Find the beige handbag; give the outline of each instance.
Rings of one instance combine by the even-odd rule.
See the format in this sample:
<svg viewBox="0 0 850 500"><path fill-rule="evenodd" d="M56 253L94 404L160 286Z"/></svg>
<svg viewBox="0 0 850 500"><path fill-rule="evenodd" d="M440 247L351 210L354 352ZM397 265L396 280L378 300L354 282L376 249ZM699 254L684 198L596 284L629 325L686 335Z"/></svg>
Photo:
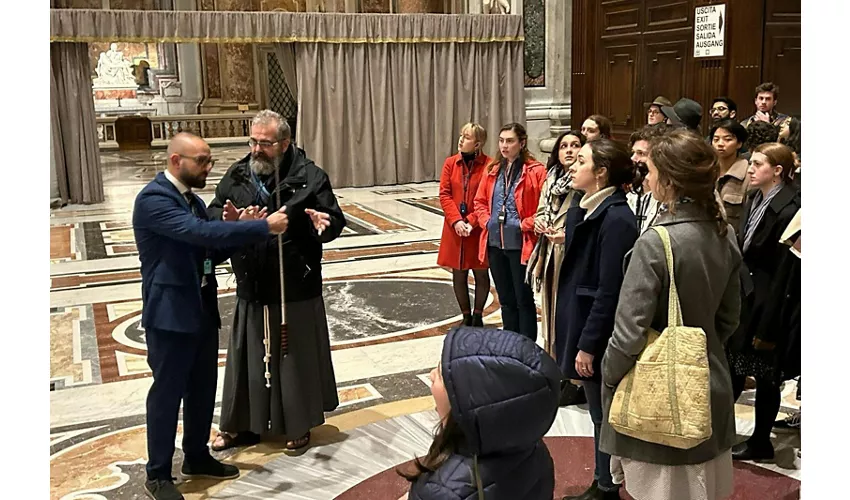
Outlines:
<svg viewBox="0 0 850 500"><path fill-rule="evenodd" d="M616 432L644 441L681 449L690 449L709 439L712 434L710 398L710 377L705 333L702 329L683 326L682 314L675 282L673 257L669 234L663 226L654 226L664 245L670 282L668 316L668 325L660 335L652 328L647 329L647 345L639 355L636 364L618 385L610 408L609 423Z"/></svg>

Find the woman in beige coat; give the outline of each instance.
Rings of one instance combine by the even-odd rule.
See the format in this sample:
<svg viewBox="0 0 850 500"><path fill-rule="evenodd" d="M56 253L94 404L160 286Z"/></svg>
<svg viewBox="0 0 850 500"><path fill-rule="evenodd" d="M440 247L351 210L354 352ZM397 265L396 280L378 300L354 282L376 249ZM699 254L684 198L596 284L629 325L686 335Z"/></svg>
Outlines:
<svg viewBox="0 0 850 500"><path fill-rule="evenodd" d="M576 160L578 152L587 140L579 131L573 130L562 134L557 138L548 162L546 179L543 185L535 218L535 233L546 237L540 238L529 260L528 267L528 281L535 293L541 292L542 302L542 328L543 348L550 356L555 357L554 345L555 341L554 324L555 304L561 267L564 257L564 229L566 212L575 193L570 186L569 168Z"/></svg>

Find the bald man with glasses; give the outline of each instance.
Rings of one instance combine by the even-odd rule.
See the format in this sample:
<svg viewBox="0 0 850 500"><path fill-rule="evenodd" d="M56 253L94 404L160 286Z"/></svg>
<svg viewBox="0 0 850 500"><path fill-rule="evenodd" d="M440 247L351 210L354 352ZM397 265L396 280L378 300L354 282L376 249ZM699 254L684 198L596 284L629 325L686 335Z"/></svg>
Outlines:
<svg viewBox="0 0 850 500"><path fill-rule="evenodd" d="M214 267L228 258L233 249L287 231L288 218L282 210L266 217L265 212L255 210L238 213L239 222L227 222L208 219L203 201L192 189L203 189L214 162L209 147L203 139L187 133L179 133L169 143L167 169L156 176L136 197L133 215L133 227L141 264L143 309L141 324L145 331L148 363L152 371L153 381L147 397L146 422L148 455L146 493L156 500L181 500L183 496L173 483L172 466L180 405L183 404L182 476L190 478L195 477L222 479L239 477L238 468L214 460L208 446L216 394L220 319L217 302L217 286Z"/></svg>

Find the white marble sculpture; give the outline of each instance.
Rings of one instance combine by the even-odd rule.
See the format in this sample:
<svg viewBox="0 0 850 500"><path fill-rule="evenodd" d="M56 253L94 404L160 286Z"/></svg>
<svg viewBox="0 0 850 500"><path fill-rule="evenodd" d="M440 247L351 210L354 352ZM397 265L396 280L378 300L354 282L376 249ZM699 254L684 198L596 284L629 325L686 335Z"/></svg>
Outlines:
<svg viewBox="0 0 850 500"><path fill-rule="evenodd" d="M112 87L135 88L136 84L132 69L132 65L129 61L125 59L122 52L117 50L117 43L111 43L109 51L100 53L98 63L96 68L97 78L94 79L93 83L95 87Z"/></svg>
<svg viewBox="0 0 850 500"><path fill-rule="evenodd" d="M510 2L509 0L482 0L482 12L488 14L509 14L511 9Z"/></svg>

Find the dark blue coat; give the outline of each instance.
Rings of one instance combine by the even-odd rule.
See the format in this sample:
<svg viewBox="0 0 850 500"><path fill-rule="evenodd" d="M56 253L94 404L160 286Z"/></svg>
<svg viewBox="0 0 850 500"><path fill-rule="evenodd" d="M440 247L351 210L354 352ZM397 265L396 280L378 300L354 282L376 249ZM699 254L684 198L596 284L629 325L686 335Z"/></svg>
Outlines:
<svg viewBox="0 0 850 500"><path fill-rule="evenodd" d="M615 314L624 274L624 258L633 247L638 236L636 217L627 204L625 193L620 188L601 203L591 216L585 220L586 210L579 206L581 197L576 197L567 213L565 233L565 254L557 294L555 324L557 361L566 379L601 381L601 360L613 331ZM593 368L594 374L589 380L579 376L575 369L575 359L580 349L594 356Z"/></svg>
<svg viewBox="0 0 850 500"><path fill-rule="evenodd" d="M528 338L512 332L480 328L461 327L447 334L442 353L442 375L451 405L452 417L462 429L466 440L466 447L448 458L437 471L421 476L411 485L409 500L476 500L478 493L473 474L475 455L485 500L552 500L554 487L554 467L550 454L542 439L553 423L557 412L560 389L560 372L553 359Z"/></svg>
<svg viewBox="0 0 850 500"><path fill-rule="evenodd" d="M221 327L217 303L217 286L214 273L207 276L208 286L201 288L204 259L209 258L214 266L227 259L231 249L250 243L265 240L269 234L266 220L234 222L209 221L204 210L204 202L194 194L199 216L194 215L186 199L162 172L137 195L133 213L133 227L141 264L143 309L142 328L189 333L201 332Z"/></svg>

